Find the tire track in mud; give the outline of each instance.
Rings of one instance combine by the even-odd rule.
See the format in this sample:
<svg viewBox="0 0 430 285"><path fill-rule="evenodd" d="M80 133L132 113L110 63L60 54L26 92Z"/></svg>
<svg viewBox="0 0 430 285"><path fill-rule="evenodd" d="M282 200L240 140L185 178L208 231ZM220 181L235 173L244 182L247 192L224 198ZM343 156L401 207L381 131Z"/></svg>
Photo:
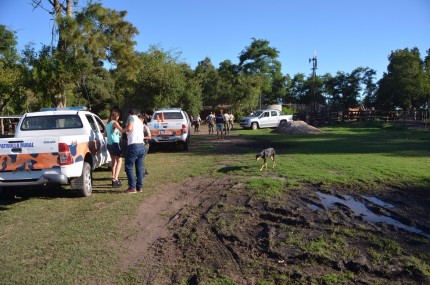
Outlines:
<svg viewBox="0 0 430 285"><path fill-rule="evenodd" d="M194 177L189 179L180 185L174 184L166 186L154 195L148 196L139 207L136 217L134 218L132 227L137 231L137 235L129 238L122 243L125 250L124 256L121 259L120 266L125 271L139 263L148 264L152 264L152 257L150 252L154 249L156 241L168 240L172 239L169 227L186 215L188 216L194 214L188 210L194 208L212 208L206 204L211 203L211 197L218 196L214 191L219 191L222 185L231 185L222 179L199 177ZM151 265L151 271L155 270ZM191 218L187 217L185 222Z"/></svg>

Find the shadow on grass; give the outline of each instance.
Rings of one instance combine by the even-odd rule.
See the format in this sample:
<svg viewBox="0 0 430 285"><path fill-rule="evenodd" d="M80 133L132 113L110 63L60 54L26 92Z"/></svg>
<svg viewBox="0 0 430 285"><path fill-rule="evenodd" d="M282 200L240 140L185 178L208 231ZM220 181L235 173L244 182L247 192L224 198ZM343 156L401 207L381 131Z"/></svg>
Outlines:
<svg viewBox="0 0 430 285"><path fill-rule="evenodd" d="M80 195L78 191L73 190L67 185L62 186L56 185L58 186L38 186L14 188L3 188L0 197L0 211L8 210L8 206L28 200L33 199L42 199L81 198L86 199ZM111 186L111 182L109 178L93 178L93 194L122 194L122 191L125 186L115 188Z"/></svg>
<svg viewBox="0 0 430 285"><path fill-rule="evenodd" d="M8 210L7 206L22 202L31 199L47 199L70 198L78 198L77 192L70 189L66 189L59 186L50 186L52 187L44 186L34 186L32 187L22 187L18 189L16 188L7 188L3 189L1 194L0 201L0 211Z"/></svg>
<svg viewBox="0 0 430 285"><path fill-rule="evenodd" d="M217 172L223 173L225 174L231 172L243 170L250 169L250 167L248 166L225 166L227 167L220 168Z"/></svg>

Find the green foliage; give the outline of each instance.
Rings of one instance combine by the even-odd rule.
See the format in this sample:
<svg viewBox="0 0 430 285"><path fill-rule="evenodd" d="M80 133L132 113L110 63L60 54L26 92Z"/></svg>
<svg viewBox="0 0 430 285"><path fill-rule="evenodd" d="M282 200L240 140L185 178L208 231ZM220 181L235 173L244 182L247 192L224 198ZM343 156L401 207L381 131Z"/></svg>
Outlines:
<svg viewBox="0 0 430 285"><path fill-rule="evenodd" d="M253 74L260 73L266 75L270 74L273 72L279 71L280 67L280 63L275 60L279 56L279 52L276 49L269 46L269 41L260 39L253 38L251 45L245 48L241 53L239 57L239 66L241 71L247 74Z"/></svg>
<svg viewBox="0 0 430 285"><path fill-rule="evenodd" d="M16 49L17 41L16 42L15 32L14 32L10 30L4 25L0 25L0 36L1 40L0 49L0 60L3 62L15 63L19 60L19 56Z"/></svg>
<svg viewBox="0 0 430 285"><path fill-rule="evenodd" d="M99 117L103 120L108 120L110 115L110 110L105 109L99 112L98 113Z"/></svg>
<svg viewBox="0 0 430 285"><path fill-rule="evenodd" d="M430 78L424 64L421 60L419 51L416 47L410 50L407 48L405 49L393 51L389 57L389 64L387 69L387 73L384 73L380 81L376 99L376 103L379 108L386 110L391 110L396 108L400 108L406 110L414 107L418 108L424 105L428 99L428 95L430 91Z"/></svg>
<svg viewBox="0 0 430 285"><path fill-rule="evenodd" d="M261 78L259 87L260 87L262 98L262 104L266 104L275 103L277 98L282 98L286 95L285 85L286 81L281 72L282 64L277 59L280 53L274 48L269 46L269 41L260 39L253 38L251 45L245 48L240 54L238 67L241 73L249 75L260 75Z"/></svg>
<svg viewBox="0 0 430 285"><path fill-rule="evenodd" d="M201 87L202 93L202 100L204 106L213 106L219 105L221 100L219 99L220 93L223 89L221 87L221 79L218 73L218 71L213 65L209 57L204 59L204 60L199 62L195 69L195 78L199 83Z"/></svg>
<svg viewBox="0 0 430 285"><path fill-rule="evenodd" d="M118 103L114 94L115 82L110 73L103 67L103 63L109 63L117 78L121 76L128 80L135 78L135 74L139 69L136 64L134 48L135 42L131 40L138 32L136 28L124 20L126 13L105 8L98 4L90 4L75 14L75 18L57 13L55 20L59 34L57 49L45 46L37 53L30 45L24 52L26 59L25 63L31 68L29 85L39 99L40 105L44 106L73 105L84 105L91 106L93 111L97 112L107 109L106 105Z"/></svg>
<svg viewBox="0 0 430 285"><path fill-rule="evenodd" d="M301 73L296 73L291 80L289 88L290 88L291 96L293 100L293 102L300 103L310 103L310 85L307 81L305 77L305 74Z"/></svg>
<svg viewBox="0 0 430 285"><path fill-rule="evenodd" d="M16 44L15 33L7 29L4 25L0 25L0 100L0 114L8 114L21 113L24 104L25 107L25 97L23 93L24 91L25 77L26 69L18 62L19 56L16 50Z"/></svg>
<svg viewBox="0 0 430 285"><path fill-rule="evenodd" d="M125 98L129 105L136 106L140 106L140 109L151 109L163 107L181 107L189 111L198 113L202 109L201 90L199 83L193 78L191 69L187 66L178 62L179 54L174 54L152 46L148 52L143 53L139 53L139 61L143 67L138 74L136 82L134 83L132 92Z"/></svg>
<svg viewBox="0 0 430 285"><path fill-rule="evenodd" d="M334 76L327 74L323 76L322 80L319 84L327 100L327 103L332 111L340 111L360 105L363 94L369 107L373 105L376 86L373 82L373 78L376 72L374 70L367 68L359 67L350 72L352 73L339 72Z"/></svg>
<svg viewBox="0 0 430 285"><path fill-rule="evenodd" d="M295 113L295 110L293 108L283 107L282 108L282 112L283 114L287 114L291 115Z"/></svg>

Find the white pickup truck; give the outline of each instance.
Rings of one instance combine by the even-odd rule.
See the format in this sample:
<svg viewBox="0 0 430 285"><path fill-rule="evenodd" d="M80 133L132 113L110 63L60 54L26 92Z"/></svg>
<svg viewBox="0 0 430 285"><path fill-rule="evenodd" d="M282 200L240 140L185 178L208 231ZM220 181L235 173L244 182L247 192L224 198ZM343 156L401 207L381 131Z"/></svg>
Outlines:
<svg viewBox="0 0 430 285"><path fill-rule="evenodd" d="M150 122L148 122L148 126L151 132L151 137L152 137L150 142L152 145L157 144L178 144L182 145L183 150L188 150L191 137L191 121L188 113L184 111L180 108L162 108L155 111L152 116Z"/></svg>
<svg viewBox="0 0 430 285"><path fill-rule="evenodd" d="M45 108L38 112L27 113L22 116L17 126L13 137L0 139L0 189L36 185L61 185L70 184L72 189L76 189L81 196L89 196L92 192L92 171L110 161L110 157L107 148L107 141L104 135L105 126L100 118L83 107L73 107L69 108Z"/></svg>
<svg viewBox="0 0 430 285"><path fill-rule="evenodd" d="M293 120L293 115L284 115L278 110L258 110L253 113L247 117L240 119L240 126L244 128L244 129L249 128L255 130L259 128L277 128L280 124L288 122Z"/></svg>

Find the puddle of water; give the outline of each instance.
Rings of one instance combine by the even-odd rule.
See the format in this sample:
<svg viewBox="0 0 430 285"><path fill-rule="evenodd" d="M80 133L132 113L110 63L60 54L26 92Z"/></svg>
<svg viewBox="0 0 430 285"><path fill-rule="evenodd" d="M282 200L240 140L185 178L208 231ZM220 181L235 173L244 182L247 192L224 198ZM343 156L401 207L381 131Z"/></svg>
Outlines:
<svg viewBox="0 0 430 285"><path fill-rule="evenodd" d="M390 204L379 199L375 197L365 196L367 195L364 195L360 196L368 201L373 203L379 206L381 206L388 209L394 208L394 205Z"/></svg>
<svg viewBox="0 0 430 285"><path fill-rule="evenodd" d="M373 223L377 223L381 222L398 227L407 231L419 234L428 238L430 238L430 234L427 233L415 227L408 226L390 217L384 215L380 215L376 214L372 211L363 203L354 199L351 195L345 195L344 199L317 191L317 195L320 197L322 204L328 207L333 207L337 203L342 204L346 206L353 211L355 215L360 216L366 221ZM380 206L388 208L394 208L394 206L390 204L376 198L372 197L363 196L364 199ZM314 205L308 205L312 209L317 210L321 210L320 208Z"/></svg>
<svg viewBox="0 0 430 285"><path fill-rule="evenodd" d="M324 210L318 206L317 206L313 204L308 204L307 206L311 209L315 211L318 210Z"/></svg>

